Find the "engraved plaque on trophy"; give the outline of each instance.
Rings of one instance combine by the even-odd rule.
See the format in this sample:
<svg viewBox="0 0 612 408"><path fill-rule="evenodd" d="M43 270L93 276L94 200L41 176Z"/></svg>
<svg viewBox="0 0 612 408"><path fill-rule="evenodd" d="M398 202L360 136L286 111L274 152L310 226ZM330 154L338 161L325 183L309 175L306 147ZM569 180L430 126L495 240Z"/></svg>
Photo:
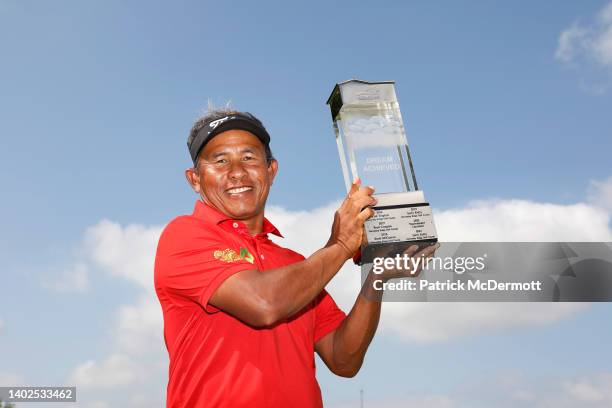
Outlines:
<svg viewBox="0 0 612 408"><path fill-rule="evenodd" d="M368 263L376 256L392 256L403 251L409 246L415 244L426 246L438 241L431 209L423 193L418 187L393 81L371 82L353 79L336 84L327 102L331 110L334 128L344 179L348 190L353 180L358 176L363 184L375 187L375 197L378 201L375 209L375 215L365 223L368 244L363 246L361 252L361 262Z"/></svg>

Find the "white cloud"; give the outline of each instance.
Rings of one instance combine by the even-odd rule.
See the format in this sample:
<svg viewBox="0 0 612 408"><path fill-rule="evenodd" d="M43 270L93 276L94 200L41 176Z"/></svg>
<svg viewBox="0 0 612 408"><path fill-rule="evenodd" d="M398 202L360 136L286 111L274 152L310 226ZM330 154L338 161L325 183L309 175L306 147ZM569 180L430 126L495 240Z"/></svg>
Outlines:
<svg viewBox="0 0 612 408"><path fill-rule="evenodd" d="M22 375L14 373L6 373L0 372L0 386L26 386L28 385L25 380L25 377Z"/></svg>
<svg viewBox="0 0 612 408"><path fill-rule="evenodd" d="M612 73L612 2L609 2L595 17L589 24L581 24L576 22L566 29L559 35L557 48L555 54L555 58L559 61L570 66L588 69L593 68L597 68L601 69L605 72ZM598 84L587 85L587 81L582 80L584 89L600 93L604 91L609 87L609 79Z"/></svg>
<svg viewBox="0 0 612 408"><path fill-rule="evenodd" d="M576 383L570 382L565 382L565 388L568 394L575 399L582 402L601 402L605 397L602 391L596 387L590 382L582 380L582 381Z"/></svg>
<svg viewBox="0 0 612 408"><path fill-rule="evenodd" d="M141 295L135 304L121 306L118 311L114 338L118 348L124 352L134 355L145 355L149 353L153 353L164 349L163 330L163 321L161 307L156 297L148 292ZM160 360L165 361L165 358Z"/></svg>
<svg viewBox="0 0 612 408"><path fill-rule="evenodd" d="M479 201L469 204L467 208L441 211L435 214L436 223L441 240L449 242L472 241L513 242L540 242L610 241L612 236L609 226L610 214L606 210L584 203L565 205L532 202L523 200L491 201Z"/></svg>
<svg viewBox="0 0 612 408"><path fill-rule="evenodd" d="M95 401L86 405L86 408L111 408L111 406L109 403L102 401Z"/></svg>
<svg viewBox="0 0 612 408"><path fill-rule="evenodd" d="M161 227L149 227L138 225L129 225L125 227L108 220L103 220L96 225L88 229L86 233L86 250L92 261L106 272L118 277L125 278L137 284L142 288L149 290L153 289L153 272L154 257L157 241L161 232Z"/></svg>
<svg viewBox="0 0 612 408"><path fill-rule="evenodd" d="M154 396L147 394L138 393L130 396L129 401L129 406L133 408L145 408L156 407L161 405L158 399Z"/></svg>
<svg viewBox="0 0 612 408"><path fill-rule="evenodd" d="M365 399L365 405L369 407L388 408L409 408L416 407L439 408L474 408L494 406L501 408L606 408L612 406L612 373L597 373L582 377L555 377L527 378L526 374L518 378L506 378L500 376L475 383L475 380L466 379L462 383L461 390L445 394L429 395L411 395L404 398L382 399ZM328 405L332 408L346 408L358 406L360 401L356 400Z"/></svg>
<svg viewBox="0 0 612 408"><path fill-rule="evenodd" d="M149 395L150 401L158 401L148 406L159 405L165 394L164 379L167 374L168 361L163 338L163 322L160 305L155 295L153 284L153 271L154 257L161 226L149 227L138 225L123 226L108 220L104 220L86 230L83 249L85 264L93 271L99 271L113 277L119 278L132 283L141 292L133 304L119 305L115 312L115 318L109 342L111 353L99 361L90 360L82 363L73 369L66 384L75 384L88 393L79 397L84 399L102 396L105 390L127 389L140 395ZM143 397L133 397L128 403L121 394L117 394L120 406L126 404L131 407L147 406ZM104 407L107 402L98 399L89 403L93 407Z"/></svg>
<svg viewBox="0 0 612 408"><path fill-rule="evenodd" d="M401 338L409 342L418 342L423 343L447 341L458 336L475 335L483 333L488 333L515 328L547 325L567 318L586 309L589 305L582 303L436 303L409 303L389 302L384 305L381 321L382 327L391 333L395 333Z"/></svg>
<svg viewBox="0 0 612 408"><path fill-rule="evenodd" d="M558 45L555 55L558 60L566 63L575 62L581 59L586 59L606 68L612 68L612 1L598 13L593 21L589 24L584 25L575 23L561 33L558 40Z"/></svg>
<svg viewBox="0 0 612 408"><path fill-rule="evenodd" d="M43 286L54 291L61 293L82 293L88 291L90 288L87 265L83 263L78 263L66 270L59 276L54 279L45 279L42 283Z"/></svg>
<svg viewBox="0 0 612 408"><path fill-rule="evenodd" d="M404 399L396 399L378 400L374 401L364 400L364 405L368 407L385 408L419 408L423 407L430 408L454 408L456 406L453 400L447 396L443 395L425 395L427 396L408 397ZM353 408L359 406L359 401L349 401L351 402L339 403L329 405L330 408Z"/></svg>
<svg viewBox="0 0 612 408"><path fill-rule="evenodd" d="M475 388L486 388L487 392L481 402L486 398L492 401L504 401L501 407L522 407L545 408L551 407L562 408L602 408L612 406L612 372L603 372L580 376L568 376L562 377L554 376L531 378L527 375L515 377L513 381L504 381L499 378L494 379L483 386L483 384L474 385ZM467 402L460 398L456 398L464 402L461 406L469 406Z"/></svg>
<svg viewBox="0 0 612 408"><path fill-rule="evenodd" d="M564 392L573 400L585 406L594 404L600 406L612 406L612 373L607 373L596 376L576 379L572 381L564 381L563 386Z"/></svg>
<svg viewBox="0 0 612 408"><path fill-rule="evenodd" d="M578 54L585 51L585 47L587 43L586 39L589 33L586 29L574 23L572 26L562 32L559 37L557 49L555 53L555 57L562 62L571 62L575 57Z"/></svg>
<svg viewBox="0 0 612 408"><path fill-rule="evenodd" d="M84 362L75 368L68 381L69 384L73 384L79 388L86 389L112 389L125 386L132 385L139 379L141 374L130 357L123 354L112 354L99 363L93 360Z"/></svg>
<svg viewBox="0 0 612 408"><path fill-rule="evenodd" d="M604 209L612 214L612 176L607 179L602 181L598 181L594 180L590 182L588 193L588 197L590 202L594 205Z"/></svg>

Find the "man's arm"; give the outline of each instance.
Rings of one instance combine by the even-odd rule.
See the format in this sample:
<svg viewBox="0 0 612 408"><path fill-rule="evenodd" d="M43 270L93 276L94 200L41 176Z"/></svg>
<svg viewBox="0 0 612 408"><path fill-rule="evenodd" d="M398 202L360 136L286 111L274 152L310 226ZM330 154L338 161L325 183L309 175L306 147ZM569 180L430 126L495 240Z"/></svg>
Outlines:
<svg viewBox="0 0 612 408"><path fill-rule="evenodd" d="M389 270L380 275L374 274L371 270L363 285L355 303L349 314L339 327L319 340L315 345L315 349L321 358L332 372L342 377L353 377L360 369L369 345L376 331L379 322L383 291L374 289L373 282L378 279L385 281L394 278L409 275L410 271ZM429 258L439 246L437 244L427 247L415 255L417 247L413 246L405 252L409 256ZM423 268L421 263L419 269Z"/></svg>
<svg viewBox="0 0 612 408"><path fill-rule="evenodd" d="M335 214L331 236L327 245L303 261L261 273L256 270L248 270L236 273L225 280L216 290L210 298L209 303L251 325L257 327L270 326L289 317L302 309L318 295L346 261L359 249L363 236L363 227L365 220L373 215L373 210L368 206L375 205L375 199L371 197L373 189L369 187L360 188L358 179L352 186L348 195Z"/></svg>
<svg viewBox="0 0 612 408"><path fill-rule="evenodd" d="M373 274L370 272L351 310L340 326L320 339L315 345L315 350L331 371L337 375L344 377L352 377L357 374L362 364L368 347L376 331L380 316L382 295L382 291L375 291L371 283Z"/></svg>

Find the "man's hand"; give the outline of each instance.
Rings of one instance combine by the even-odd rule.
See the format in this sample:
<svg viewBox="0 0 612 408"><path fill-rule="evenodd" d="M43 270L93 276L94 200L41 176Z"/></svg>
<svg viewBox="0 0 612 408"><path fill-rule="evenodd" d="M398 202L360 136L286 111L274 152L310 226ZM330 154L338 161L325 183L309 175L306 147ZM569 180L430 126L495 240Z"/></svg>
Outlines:
<svg viewBox="0 0 612 408"><path fill-rule="evenodd" d="M335 213L331 234L327 246L338 244L346 251L346 259L350 259L359 249L365 236L364 224L367 219L374 215L374 210L370 207L375 205L377 201L372 196L375 190L371 187L360 187L361 181L356 179L344 201Z"/></svg>

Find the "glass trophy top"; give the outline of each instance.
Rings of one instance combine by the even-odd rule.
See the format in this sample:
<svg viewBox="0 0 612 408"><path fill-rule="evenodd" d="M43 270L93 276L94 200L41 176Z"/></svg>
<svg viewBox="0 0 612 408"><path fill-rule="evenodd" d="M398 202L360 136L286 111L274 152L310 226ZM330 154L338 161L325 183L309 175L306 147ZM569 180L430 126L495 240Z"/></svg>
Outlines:
<svg viewBox="0 0 612 408"><path fill-rule="evenodd" d="M354 178L359 177L364 185L374 186L376 194L387 193L397 193L418 190L415 178L399 105L396 98L393 82L376 83L354 80L337 84L328 102L332 111L335 132L347 190Z"/></svg>

